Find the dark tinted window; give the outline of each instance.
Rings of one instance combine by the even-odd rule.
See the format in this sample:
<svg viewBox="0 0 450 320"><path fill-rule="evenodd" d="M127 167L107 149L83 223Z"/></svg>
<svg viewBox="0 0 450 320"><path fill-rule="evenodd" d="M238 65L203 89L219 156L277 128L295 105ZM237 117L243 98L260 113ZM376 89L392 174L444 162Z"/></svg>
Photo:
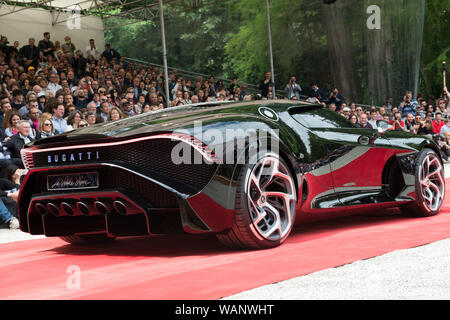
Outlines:
<svg viewBox="0 0 450 320"><path fill-rule="evenodd" d="M356 128L353 124L342 115L324 108L317 108L301 107L290 110L290 113L293 118L306 127L311 128Z"/></svg>

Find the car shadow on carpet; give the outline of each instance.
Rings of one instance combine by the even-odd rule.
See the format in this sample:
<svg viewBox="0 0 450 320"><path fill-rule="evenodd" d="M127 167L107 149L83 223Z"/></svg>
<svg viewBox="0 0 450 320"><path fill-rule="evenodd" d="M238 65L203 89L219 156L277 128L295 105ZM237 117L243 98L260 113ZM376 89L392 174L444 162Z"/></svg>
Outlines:
<svg viewBox="0 0 450 320"><path fill-rule="evenodd" d="M261 250L230 249L221 244L213 234L205 234L203 235L166 235L149 237L145 236L139 237L128 237L118 238L114 241L110 243L83 245L76 245L66 244L46 250L65 255L100 255L123 256L137 257L137 256L160 257L203 256L208 256L257 252ZM352 216L317 222L313 222L297 225L294 229L284 245L268 250L283 250L283 247L292 244L300 243L331 236L342 232L391 223L396 223L412 219L399 214L398 211L385 211L372 214L366 214L358 216Z"/></svg>

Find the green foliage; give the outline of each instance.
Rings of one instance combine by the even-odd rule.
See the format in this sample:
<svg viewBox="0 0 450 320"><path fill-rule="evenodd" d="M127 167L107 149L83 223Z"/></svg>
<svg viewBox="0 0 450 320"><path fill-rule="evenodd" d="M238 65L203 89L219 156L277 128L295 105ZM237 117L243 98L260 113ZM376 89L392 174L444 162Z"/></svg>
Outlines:
<svg viewBox="0 0 450 320"><path fill-rule="evenodd" d="M450 7L448 1L434 0L426 0L426 6L425 23L421 67L421 92L427 97L431 97L435 99L442 95L442 74L441 69L442 65L442 61L446 61L450 66ZM450 77L447 77L447 84L450 84ZM448 68L447 76L450 72L450 68Z"/></svg>
<svg viewBox="0 0 450 320"><path fill-rule="evenodd" d="M342 77L337 77L336 61L350 61L354 64L347 76L359 87L351 98L363 103L380 103L380 96L392 94L394 99L403 95L402 89L407 86L411 91L411 74L415 68L414 55L417 56L417 46L413 43L417 35L411 24L417 13L412 0L353 0L337 1L342 9L335 12L334 18L342 24L345 34L346 47L342 49L342 43L333 38L333 26L325 19L324 6L320 0L270 0L271 26L273 40L275 79L280 91L291 74L296 74L298 80L306 91L312 81L316 81L326 90L337 82L342 82ZM243 82L258 84L270 67L265 0L186 0L172 2L165 6L167 56L169 66L205 74L212 74L218 77L230 78L236 75ZM450 57L450 8L447 0L426 0L425 25L421 63L419 92L426 96L439 97L442 91L441 61ZM132 20L112 18L105 21L105 40L120 51L122 55L162 65L162 52L159 19L157 15L153 20L131 24ZM366 7L376 2L382 9L383 36L377 38L375 32L369 33L366 27ZM338 56L329 49L341 46L337 52L345 52L347 59ZM373 41L381 41L383 48L373 46ZM371 85L378 91L378 97L368 89ZM368 77L370 72L377 72L382 76ZM380 65L384 61L391 60L391 65ZM376 63L368 64L375 54ZM379 83L388 87L381 90ZM403 1L404 5L399 5L398 1Z"/></svg>

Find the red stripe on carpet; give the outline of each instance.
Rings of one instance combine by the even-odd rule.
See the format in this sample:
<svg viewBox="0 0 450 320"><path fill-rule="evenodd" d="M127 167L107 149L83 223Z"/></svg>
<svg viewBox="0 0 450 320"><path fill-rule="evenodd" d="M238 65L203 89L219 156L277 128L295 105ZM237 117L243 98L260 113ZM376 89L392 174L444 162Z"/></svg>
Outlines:
<svg viewBox="0 0 450 320"><path fill-rule="evenodd" d="M398 214L398 210L386 210L383 216L348 217L336 220L298 226L283 246L271 250L238 252L224 249L213 236L169 236L153 238L137 238L119 239L114 244L85 247L76 247L54 238L0 244L0 299L205 299L217 299L253 288L380 255L400 249L415 247L448 238L450 234L450 201L447 200L438 216L430 218L407 218ZM73 273L67 273L73 265L80 270L80 288L72 288Z"/></svg>

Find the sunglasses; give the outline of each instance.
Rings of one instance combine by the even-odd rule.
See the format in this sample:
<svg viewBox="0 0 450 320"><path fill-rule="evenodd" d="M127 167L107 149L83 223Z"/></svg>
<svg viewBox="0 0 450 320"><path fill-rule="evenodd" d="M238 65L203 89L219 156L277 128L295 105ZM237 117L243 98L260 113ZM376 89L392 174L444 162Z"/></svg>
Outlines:
<svg viewBox="0 0 450 320"><path fill-rule="evenodd" d="M87 124L80 124L79 127L87 127Z"/></svg>
<svg viewBox="0 0 450 320"><path fill-rule="evenodd" d="M51 123L44 123L44 126L51 126L53 124Z"/></svg>

